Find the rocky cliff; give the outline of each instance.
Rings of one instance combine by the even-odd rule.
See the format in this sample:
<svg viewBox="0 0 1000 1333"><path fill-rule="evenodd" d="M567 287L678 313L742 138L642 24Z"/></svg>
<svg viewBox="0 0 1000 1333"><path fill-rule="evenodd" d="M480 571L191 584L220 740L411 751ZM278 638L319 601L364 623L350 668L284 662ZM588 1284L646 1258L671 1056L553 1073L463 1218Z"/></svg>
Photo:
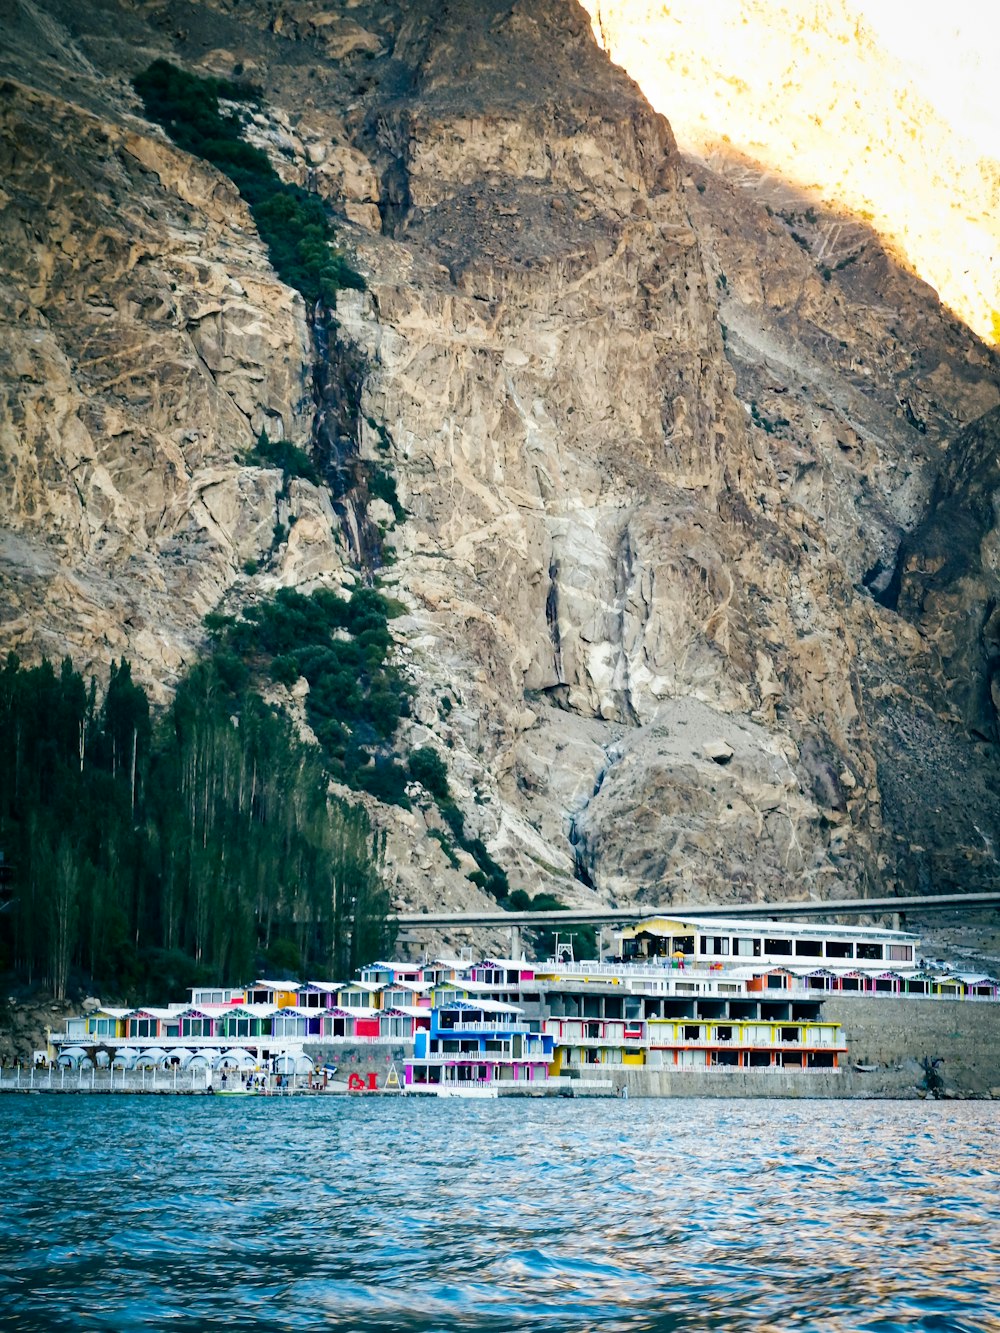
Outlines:
<svg viewBox="0 0 1000 1333"><path fill-rule="evenodd" d="M679 156L669 125L595 45L586 13L568 0L473 0L455 4L141 0L19 0L2 55L0 255L4 286L1 588L4 644L28 656L66 652L98 671L123 652L163 697L200 649L202 616L285 584L347 583L358 559L378 564L364 532L384 530L384 582L409 613L394 624L417 699L403 744L438 747L472 833L481 835L515 884L574 902L711 898L736 901L911 887L979 887L996 879L997 791L995 417L998 359L886 253L864 221L816 209L783 180L756 190ZM300 298L277 280L238 193L214 168L181 152L145 120L129 79L158 55L197 71L254 78L266 93L250 131L282 175L324 195L368 291L340 293L333 339L318 342ZM314 448L320 435L394 473L405 520L380 501L335 504L329 490L243 461L260 428ZM401 904L475 904L483 899L428 834L435 812L374 806Z"/></svg>
<svg viewBox="0 0 1000 1333"><path fill-rule="evenodd" d="M811 199L868 219L907 265L935 287L944 302L982 336L1000 343L1000 172L993 97L985 72L992 32L981 28L978 60L966 31L964 68L956 63L946 17L928 8L898 13L882 35L865 14L866 5L845 0L680 0L664 5L644 0L585 0L598 40L640 85L656 109L668 116L682 148L738 179L776 177L808 192ZM896 37L895 46L909 51L906 63L884 40L908 24L925 33L921 42ZM843 256L835 227L819 240L830 264ZM927 34L942 34L942 50L938 59ZM968 96L958 99L954 85L965 75ZM922 48L926 57L917 64L914 48ZM950 99L938 92L950 82Z"/></svg>

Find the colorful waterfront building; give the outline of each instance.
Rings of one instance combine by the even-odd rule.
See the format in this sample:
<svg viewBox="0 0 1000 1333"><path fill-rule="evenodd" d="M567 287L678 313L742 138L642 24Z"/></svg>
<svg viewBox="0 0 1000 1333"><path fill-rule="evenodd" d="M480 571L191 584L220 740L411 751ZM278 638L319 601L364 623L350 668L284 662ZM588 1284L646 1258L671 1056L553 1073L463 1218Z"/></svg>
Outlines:
<svg viewBox="0 0 1000 1333"><path fill-rule="evenodd" d="M801 921L749 921L740 919L654 916L616 932L617 952L623 961L662 960L667 964L727 967L760 967L790 965L821 966L839 972L853 969L882 971L887 963L900 972L913 972L918 963L919 936L906 932L875 927L830 925Z"/></svg>
<svg viewBox="0 0 1000 1333"><path fill-rule="evenodd" d="M1000 989L992 977L913 967L916 937L901 932L796 924L795 928L730 920L660 917L644 923L632 938L643 951L629 961L568 963L489 958L466 962L447 958L417 965L380 961L361 969L356 980L295 982L258 979L249 987L196 987L187 1003L102 1009L67 1021L65 1032L52 1036L53 1053L69 1067L105 1066L309 1071L316 1063L335 1064L337 1047L382 1046L372 1057L391 1065L410 1046L403 1079L414 1090L545 1091L582 1077L610 1088L615 1071L639 1068L691 1070L765 1069L838 1070L846 1051L840 1026L823 1020L822 1005L831 994L997 1002Z"/></svg>
<svg viewBox="0 0 1000 1333"><path fill-rule="evenodd" d="M553 1056L552 1035L532 1030L519 1007L504 1002L454 999L432 1009L429 1029L415 1033L413 1059L404 1065L404 1083L407 1091L422 1092L485 1090L542 1091Z"/></svg>

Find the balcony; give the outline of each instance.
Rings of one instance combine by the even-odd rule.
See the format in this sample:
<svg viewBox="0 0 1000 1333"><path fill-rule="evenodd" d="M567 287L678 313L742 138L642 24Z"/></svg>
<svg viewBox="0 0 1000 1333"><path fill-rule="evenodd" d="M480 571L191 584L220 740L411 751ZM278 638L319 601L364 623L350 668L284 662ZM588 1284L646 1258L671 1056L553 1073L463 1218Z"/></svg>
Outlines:
<svg viewBox="0 0 1000 1333"><path fill-rule="evenodd" d="M474 1022L464 1022L437 1028L436 1031L442 1035L449 1034L512 1033L526 1033L530 1031L528 1024L523 1020L512 1019L508 1021Z"/></svg>

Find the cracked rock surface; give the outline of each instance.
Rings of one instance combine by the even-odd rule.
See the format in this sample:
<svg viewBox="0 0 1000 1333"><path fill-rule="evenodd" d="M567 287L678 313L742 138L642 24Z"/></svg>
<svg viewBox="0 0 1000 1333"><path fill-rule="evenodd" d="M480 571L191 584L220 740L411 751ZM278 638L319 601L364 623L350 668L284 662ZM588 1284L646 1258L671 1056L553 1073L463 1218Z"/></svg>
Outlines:
<svg viewBox="0 0 1000 1333"><path fill-rule="evenodd" d="M363 369L355 447L394 474L406 521L378 513L396 562L381 573L408 613L393 625L417 695L407 743L439 748L467 820L518 885L575 903L823 896L994 883L997 869L996 484L985 415L999 403L997 359L857 223L863 257L826 278L759 197L679 155L668 125L596 47L585 13L567 0L292 4L111 1L80 16L65 0L20 0L3 61L0 241L4 289L0 578L4 643L29 656L70 650L87 670L124 653L162 698L199 649L203 613L283 582L307 588L350 576L329 493L301 481L282 499L280 475L239 461L262 426L308 446L313 428L310 333L301 300L276 279L241 199L218 172L180 152L141 118L128 79L159 54L201 72L254 77L267 94L254 134L283 175L324 193L369 290L339 295L337 336ZM386 861L401 905L484 905L429 834L435 812L382 809L365 799L390 832ZM272 551L272 528L295 513L288 543ZM947 515L975 509L961 533Z"/></svg>

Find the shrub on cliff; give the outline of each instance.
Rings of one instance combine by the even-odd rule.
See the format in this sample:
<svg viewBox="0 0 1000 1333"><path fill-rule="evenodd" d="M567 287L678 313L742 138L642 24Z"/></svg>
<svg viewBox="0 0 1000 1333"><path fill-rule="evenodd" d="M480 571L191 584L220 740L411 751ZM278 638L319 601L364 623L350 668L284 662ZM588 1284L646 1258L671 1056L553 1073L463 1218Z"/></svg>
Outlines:
<svg viewBox="0 0 1000 1333"><path fill-rule="evenodd" d="M260 91L251 85L207 77L194 76L159 58L132 81L149 117L159 123L180 147L207 160L229 176L247 202L277 273L287 284L297 289L310 304L320 301L333 306L339 288L364 289L364 280L333 245L334 233L321 200L300 187L282 182L265 152L242 139L243 125L239 114L220 111L219 98L239 103L260 103Z"/></svg>

